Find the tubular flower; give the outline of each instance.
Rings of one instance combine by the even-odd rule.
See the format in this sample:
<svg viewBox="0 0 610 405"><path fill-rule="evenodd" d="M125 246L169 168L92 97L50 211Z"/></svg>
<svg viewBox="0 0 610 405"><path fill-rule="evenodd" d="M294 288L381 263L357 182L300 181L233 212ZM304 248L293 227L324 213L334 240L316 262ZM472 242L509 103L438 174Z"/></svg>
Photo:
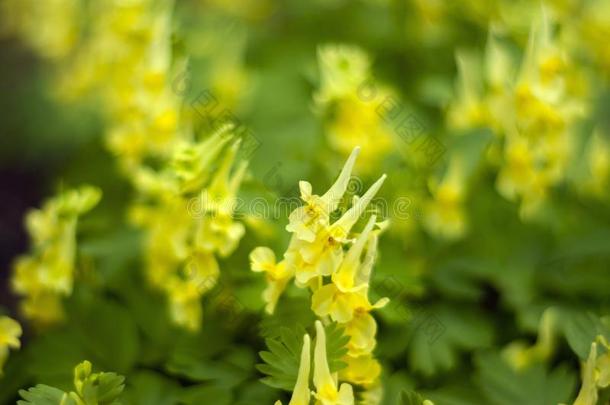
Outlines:
<svg viewBox="0 0 610 405"><path fill-rule="evenodd" d="M599 335L596 342L592 342L590 353L587 361L582 364L582 384L581 389L573 405L595 405L598 401L598 390L606 388L610 385L610 346L603 336ZM598 344L604 348L604 353L598 356Z"/></svg>
<svg viewBox="0 0 610 405"><path fill-rule="evenodd" d="M286 228L287 231L292 233L299 239L308 242L313 242L319 230L329 225L331 212L335 211L347 189L355 161L360 151L360 147L356 147L352 152L335 183L323 196L313 195L311 184L305 181L300 181L299 186L301 193L301 198L307 205L296 209L289 215L289 223Z"/></svg>
<svg viewBox="0 0 610 405"><path fill-rule="evenodd" d="M146 201L132 209L132 221L147 231L146 244L147 277L151 285L165 293L167 297L171 316L175 323L195 332L201 327L201 297L216 285L220 272L217 257L226 257L233 252L244 233L244 226L233 218L238 189L246 170L245 162L237 165L237 169L233 170L240 141L235 139L232 126L225 126L202 141L185 144L175 150L174 156L168 161L165 169L159 171L145 170L138 171L135 183Z"/></svg>
<svg viewBox="0 0 610 405"><path fill-rule="evenodd" d="M372 216L364 230L350 249L347 255L336 272L331 275L332 282L316 290L312 297L312 308L316 314L321 317L329 316L335 321L341 323L346 323L352 321L356 312L367 312L375 308L378 308L386 304L387 300L382 300L374 305L370 304L367 297L368 283L364 283L356 285L356 275L361 265L360 259L365 245L375 224L376 217Z"/></svg>
<svg viewBox="0 0 610 405"><path fill-rule="evenodd" d="M326 45L318 49L318 61L320 72L320 86L314 98L317 108L326 116L325 123L325 129L331 146L340 153L347 155L355 146L359 145L363 147L363 155L364 169L368 171L374 168L376 163L392 148L392 138L391 131L385 122L386 117L379 113L378 109L381 102L389 98L392 93L371 81L370 62L367 55L360 48L340 45Z"/></svg>
<svg viewBox="0 0 610 405"><path fill-rule="evenodd" d="M71 295L73 289L76 252L76 230L79 216L92 209L99 201L101 193L97 188L85 186L78 189L64 192L46 202L41 209L31 211L26 218L26 226L32 241L31 253L18 258L15 264L12 282L13 290L24 297L20 307L26 317L42 325L55 323L63 317L62 298Z"/></svg>
<svg viewBox="0 0 610 405"><path fill-rule="evenodd" d="M309 405L310 401L311 393L309 389L310 367L311 363L310 342L310 337L306 334L303 340L303 346L301 354L299 369L297 379L289 405ZM281 401L276 401L275 405L281 405Z"/></svg>
<svg viewBox="0 0 610 405"><path fill-rule="evenodd" d="M353 205L343 216L333 223L318 230L312 242L300 240L298 234L294 234L285 256L286 264L294 270L297 283L304 285L314 278L320 276L328 276L334 273L340 266L344 257L343 246L348 241L348 237L353 227L361 216L365 213L367 207L377 193L386 178L385 174L360 198L356 198Z"/></svg>
<svg viewBox="0 0 610 405"><path fill-rule="evenodd" d="M0 376L2 376L2 371L4 364L5 364L9 354L9 349L19 349L21 344L19 339L22 334L22 328L18 322L6 316L2 316L0 319Z"/></svg>
<svg viewBox="0 0 610 405"><path fill-rule="evenodd" d="M321 405L354 405L354 398L352 386L346 383L341 384L338 390L336 379L332 376L330 372L326 354L326 338L324 328L320 321L316 321L316 342L314 356L314 372L313 381L317 391L313 394Z"/></svg>
<svg viewBox="0 0 610 405"><path fill-rule="evenodd" d="M266 274L268 286L263 295L267 312L272 313L282 293L293 278L297 287L310 289L312 293L311 308L318 317L326 320L330 319L340 324L349 338L348 352L343 360L349 366L340 372L343 380L360 386L366 390L374 390L379 383L381 368L372 354L376 344L377 323L370 313L375 309L383 307L388 301L387 297L371 304L368 295L372 270L376 257L378 235L386 228L385 223L377 223L374 215L369 218L363 230L355 235L352 229L384 182L385 174L361 197L355 197L352 206L336 221L330 223L330 215L337 207L346 190L348 180L358 151L357 147L351 155L333 187L322 197L314 196L309 185L305 186L301 183L306 205L296 210L290 217L291 222L287 228L293 234L283 260L278 262L273 251L265 247L255 248L250 255L251 270ZM350 403L347 398L353 398L351 386L343 385L337 392L337 383L321 360L324 356L322 346L316 348L316 368L314 372L314 382L317 388L316 398L320 404ZM318 336L321 336L321 324L317 322ZM378 397L371 394L370 398Z"/></svg>

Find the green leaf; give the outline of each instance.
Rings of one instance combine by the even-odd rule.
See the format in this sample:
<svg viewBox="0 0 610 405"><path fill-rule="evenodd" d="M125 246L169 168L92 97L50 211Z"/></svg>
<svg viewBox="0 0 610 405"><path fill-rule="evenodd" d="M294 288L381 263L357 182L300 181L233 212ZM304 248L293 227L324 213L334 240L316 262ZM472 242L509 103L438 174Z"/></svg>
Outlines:
<svg viewBox="0 0 610 405"><path fill-rule="evenodd" d="M411 339L407 349L408 360L412 370L420 372L425 375L432 375L455 368L457 364L459 354L464 351L468 351L488 347L492 342L493 333L490 324L475 307L468 307L459 310L454 307L440 307L436 306L428 308L424 307L414 311L409 321L408 329Z"/></svg>
<svg viewBox="0 0 610 405"><path fill-rule="evenodd" d="M417 393L413 391L403 391L401 394L401 400L400 405L422 405L425 399L420 395Z"/></svg>
<svg viewBox="0 0 610 405"><path fill-rule="evenodd" d="M154 405L174 405L178 402L177 398L180 390L178 383L156 373L149 371L142 371L129 376L129 383L125 391L125 395L126 403L135 405L139 404Z"/></svg>
<svg viewBox="0 0 610 405"><path fill-rule="evenodd" d="M231 405L233 401L231 392L225 388L214 386L196 386L185 389L181 395L178 403L185 405L195 405L207 403L213 398L213 403L216 405Z"/></svg>
<svg viewBox="0 0 610 405"><path fill-rule="evenodd" d="M280 328L278 337L265 339L269 351L263 351L258 354L265 363L259 364L255 367L266 376L260 380L269 386L291 392L295 385L298 373L303 342L303 337L306 332L302 326L298 325L292 329L284 327ZM327 357L331 372L339 371L347 365L340 360L347 352L347 344L350 338L345 335L343 328L335 323L325 326Z"/></svg>
<svg viewBox="0 0 610 405"><path fill-rule="evenodd" d="M18 392L26 401L20 401L19 404L52 405L119 405L118 400L123 391L124 385L124 377L110 372L92 373L92 366L90 362L86 361L76 366L74 373L75 376L74 381L76 392L67 393L57 388L44 385L39 385L28 390Z"/></svg>
<svg viewBox="0 0 610 405"><path fill-rule="evenodd" d="M139 345L137 329L133 320L123 306L110 301L97 300L93 303L86 302L83 307L79 308L76 316L78 333L81 337L83 346L90 355L86 356L94 363L105 369L115 370L122 373L127 373L133 366L137 358Z"/></svg>
<svg viewBox="0 0 610 405"><path fill-rule="evenodd" d="M292 391L295 384L298 372L303 338L306 332L302 326L298 325L292 329L284 327L279 329L279 337L266 339L266 344L269 350L258 353L264 362L255 367L262 373L268 375L260 381L272 387L288 391Z"/></svg>
<svg viewBox="0 0 610 405"><path fill-rule="evenodd" d="M610 339L610 327L599 318L593 314L589 313L573 311L564 311L562 321L563 331L568 342L573 351L579 356L582 361L588 358L592 341L593 343L598 335L604 335L606 339Z"/></svg>
<svg viewBox="0 0 610 405"><path fill-rule="evenodd" d="M554 405L561 403L568 403L576 387L576 377L573 371L564 366L560 366L552 370L546 370L544 366L539 364L518 372L511 368L502 358L499 354L488 354L477 356L476 362L477 366L477 381L482 391L491 405L508 405L521 404Z"/></svg>
<svg viewBox="0 0 610 405"><path fill-rule="evenodd" d="M336 323L331 323L325 328L326 332L327 346L327 356L331 372L336 372L341 370L347 366L341 359L347 354L348 350L347 346L349 342L350 338L346 335L343 327Z"/></svg>
<svg viewBox="0 0 610 405"><path fill-rule="evenodd" d="M38 385L26 391L21 389L18 394L24 399L17 402L18 405L58 405L62 403L62 399L66 394L66 393L56 388L45 385ZM71 398L65 398L68 400L62 404L69 405L77 405Z"/></svg>

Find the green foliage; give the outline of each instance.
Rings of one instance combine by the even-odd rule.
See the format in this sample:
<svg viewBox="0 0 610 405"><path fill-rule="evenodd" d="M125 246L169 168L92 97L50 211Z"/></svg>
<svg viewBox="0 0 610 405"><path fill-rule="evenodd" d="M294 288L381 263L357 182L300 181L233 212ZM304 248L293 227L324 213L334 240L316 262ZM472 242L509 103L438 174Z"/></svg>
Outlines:
<svg viewBox="0 0 610 405"><path fill-rule="evenodd" d="M573 351L578 355L581 360L586 360L589 355L591 347L591 343L595 341L597 336L601 335L610 340L610 323L608 318L600 318L591 313L586 313L574 311L565 311L562 320L563 331L568 342Z"/></svg>
<svg viewBox="0 0 610 405"><path fill-rule="evenodd" d="M515 371L498 354L482 354L476 358L477 372L477 381L488 402L494 405L505 405L524 404L555 405L568 402L576 386L577 375L566 366L560 366L548 371L545 366L538 364L524 370Z"/></svg>
<svg viewBox="0 0 610 405"><path fill-rule="evenodd" d="M92 365L87 360L76 367L74 373L74 386L76 391L72 391L68 393L56 388L45 385L38 385L26 391L22 389L19 393L25 401L18 401L18 405L119 405L119 398L124 388L124 377L111 372L92 373Z"/></svg>
<svg viewBox="0 0 610 405"><path fill-rule="evenodd" d="M401 394L401 400L400 405L424 405L424 401L425 399L419 394L413 391L403 391Z"/></svg>
<svg viewBox="0 0 610 405"><path fill-rule="evenodd" d="M56 388L44 385L38 385L26 391L22 390L19 393L24 400L18 401L18 405L55 405L62 404L62 400L65 398L67 404L73 405L76 403L71 399L66 397L66 393Z"/></svg>
<svg viewBox="0 0 610 405"><path fill-rule="evenodd" d="M291 392L296 382L303 343L303 337L306 332L304 328L300 326L292 328L281 327L277 338L267 338L266 343L268 350L258 353L264 362L256 366L259 371L266 375L260 380L269 386ZM342 327L334 322L325 327L326 333L327 358L331 372L342 370L346 365L341 359L347 352L347 344L350 338L345 335Z"/></svg>
<svg viewBox="0 0 610 405"><path fill-rule="evenodd" d="M481 313L475 308L464 307L458 308L433 306L428 309L423 310L409 323L411 339L408 346L408 364L412 370L428 375L432 375L444 371L449 371L458 365L460 353L488 347L492 344L493 331L490 325L481 317Z"/></svg>

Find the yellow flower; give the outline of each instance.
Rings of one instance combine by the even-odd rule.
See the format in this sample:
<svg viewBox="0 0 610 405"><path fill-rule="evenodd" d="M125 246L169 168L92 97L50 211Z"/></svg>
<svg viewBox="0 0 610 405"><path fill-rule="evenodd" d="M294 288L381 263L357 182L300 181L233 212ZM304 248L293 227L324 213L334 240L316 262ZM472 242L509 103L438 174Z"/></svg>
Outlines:
<svg viewBox="0 0 610 405"><path fill-rule="evenodd" d="M9 349L20 349L20 343L19 339L22 334L22 329L18 322L6 316L2 316L0 319L0 376L2 376L2 369L8 357Z"/></svg>
<svg viewBox="0 0 610 405"><path fill-rule="evenodd" d="M553 353L555 346L555 331L557 322L555 310L551 309L547 309L541 317L538 334L538 339L534 345L529 346L524 343L519 341L511 343L503 350L502 355L516 371L526 368L536 361L542 361L548 359Z"/></svg>
<svg viewBox="0 0 610 405"><path fill-rule="evenodd" d="M209 185L202 191L202 208L206 215L202 217L196 232L195 245L205 251L216 252L222 257L226 257L234 251L246 231L242 223L233 221L233 217L236 204L238 190L246 170L247 162L241 163L231 178L230 174L239 146L239 142L235 142L226 154Z"/></svg>
<svg viewBox="0 0 610 405"><path fill-rule="evenodd" d="M337 381L331 374L329 369L326 352L326 339L324 327L320 321L316 321L316 342L314 354L314 372L313 381L317 391L313 394L321 405L354 405L354 398L352 386L346 383L342 383L338 391L337 388Z"/></svg>
<svg viewBox="0 0 610 405"><path fill-rule="evenodd" d="M425 208L425 226L432 233L448 239L455 239L460 237L466 232L466 220L463 206L466 192L466 180L463 165L459 159L455 158L451 160L448 170L441 183L432 187L433 200L428 203Z"/></svg>
<svg viewBox="0 0 610 405"><path fill-rule="evenodd" d="M264 247L259 247L250 252L250 260L252 272L265 272L268 285L266 289L263 293L263 298L266 303L266 310L269 314L273 314L276 305L282 293L293 276L286 268L285 262L276 263L276 258L274 253L271 249Z"/></svg>
<svg viewBox="0 0 610 405"><path fill-rule="evenodd" d="M458 77L457 94L456 101L450 105L448 112L448 123L451 127L456 129L473 128L490 126L491 120L487 102L484 98L480 69L478 67L479 63L475 60L473 56L465 53L458 53L456 57L459 74Z"/></svg>
<svg viewBox="0 0 610 405"><path fill-rule="evenodd" d="M345 326L345 332L350 338L348 345L348 355L352 357L356 357L372 353L376 345L376 341L377 325L375 320L369 312L361 309L356 310L352 319Z"/></svg>
<svg viewBox="0 0 610 405"><path fill-rule="evenodd" d="M360 374L360 370L354 369L352 376L357 383L371 388L377 381L381 368L372 358L371 354L376 344L375 338L377 326L370 312L385 305L389 301L386 297L371 305L368 295L372 270L376 257L378 237L388 223L376 223L376 216L371 217L359 235L354 235L352 229L361 217L385 180L385 175L375 182L362 197L355 196L351 207L337 220L331 223L329 216L336 208L345 191L358 149L357 147L352 153L334 186L322 197L312 195L310 183L301 182L301 189L306 205L292 215L289 229L293 234L283 260L278 263L275 254L269 248L259 247L250 252L250 262L252 271L265 273L269 285L263 294L267 312L273 312L280 295L293 277L298 288L311 288L312 294L311 308L319 317L331 319L341 324L350 338L348 345L348 358L362 360L368 356L372 359L367 364L371 366L370 381ZM317 405L354 404L352 386L344 384L338 389L336 377L331 376L326 363L325 343L320 342L324 331L319 320L316 324L318 336L315 359L314 382L316 389ZM354 363L358 368L360 363Z"/></svg>
<svg viewBox="0 0 610 405"><path fill-rule="evenodd" d="M344 380L354 384L366 387L374 386L376 384L381 373L381 367L378 361L373 358L371 354L367 354L358 357L346 356L342 359L347 365L340 373L340 377Z"/></svg>
<svg viewBox="0 0 610 405"><path fill-rule="evenodd" d="M310 350L310 337L306 334L304 338L303 346L301 354L299 369L297 379L289 405L309 405L311 394L309 388L309 381L311 357ZM277 400L276 404L281 404L281 402Z"/></svg>
<svg viewBox="0 0 610 405"><path fill-rule="evenodd" d="M25 316L41 324L50 324L59 321L63 316L61 298L71 295L73 289L76 252L76 230L79 216L93 208L100 199L101 193L99 189L85 185L79 189L66 191L47 201L41 209L30 211L26 217L26 225L32 241L31 252L27 255L21 256L16 260L12 282L13 289L19 294L23 296L22 307Z"/></svg>
<svg viewBox="0 0 610 405"><path fill-rule="evenodd" d="M2 24L18 34L34 49L46 58L58 61L67 56L73 49L78 40L80 28L80 2L76 0L49 0L42 3L32 0L8 0L3 2L1 6L3 16Z"/></svg>
<svg viewBox="0 0 610 405"><path fill-rule="evenodd" d="M583 365L582 370L582 385L578 395L573 405L596 405L598 398L597 384L596 381L598 373L596 369L597 351L597 345L594 341L591 346L590 354L587 360Z"/></svg>
<svg viewBox="0 0 610 405"><path fill-rule="evenodd" d="M380 300L377 304L371 305L368 299L368 281L356 286L356 276L360 267L360 257L374 225L376 217L372 216L364 230L350 249L346 257L341 264L336 272L332 274L332 283L323 286L316 290L312 297L312 309L319 317L329 316L335 321L341 323L349 322L353 319L355 311L369 311L375 308L379 308L386 304L388 300Z"/></svg>
<svg viewBox="0 0 610 405"><path fill-rule="evenodd" d="M587 360L582 366L582 384L581 389L573 405L596 405L598 400L598 389L603 389L610 386L610 346L603 336L599 335L597 339L598 342L593 342L591 348L589 356ZM598 343L602 345L605 350L603 354L598 357Z"/></svg>
<svg viewBox="0 0 610 405"><path fill-rule="evenodd" d="M315 98L318 103L327 103L331 101L345 96L351 93L361 85L363 81L369 78L370 62L366 53L359 48L341 45L327 45L318 48L318 61L320 68L320 78L321 84L320 89Z"/></svg>
<svg viewBox="0 0 610 405"><path fill-rule="evenodd" d="M387 154L393 146L392 133L386 118L379 110L385 102L389 102L394 97L391 92L371 79L370 64L368 56L360 48L338 45L326 45L318 49L318 60L320 72L320 86L314 98L317 107L326 116L325 127L330 146L342 154L347 155L356 145L363 146L363 169L369 171L375 167L381 158Z"/></svg>
<svg viewBox="0 0 610 405"><path fill-rule="evenodd" d="M301 181L299 185L301 193L301 199L307 204L298 208L291 213L289 217L289 223L286 227L287 231L295 234L298 239L308 242L313 242L319 230L329 224L329 217L332 212L336 210L348 186L352 170L356 159L360 151L360 147L356 147L352 152L335 183L323 196L313 195L311 184L305 181Z"/></svg>
<svg viewBox="0 0 610 405"><path fill-rule="evenodd" d="M373 184L361 198L356 198L353 205L343 216L333 223L319 229L312 242L301 240L294 235L285 256L288 266L294 268L297 282L301 285L306 285L313 278L319 276L329 276L337 270L343 259L343 244L347 242L347 238L356 222L365 212L366 208L381 187L387 176L383 175L378 181Z"/></svg>
<svg viewBox="0 0 610 405"><path fill-rule="evenodd" d="M246 164L241 162L233 171L240 142L235 137L233 125L227 125L220 128L202 141L179 144L165 162L166 166L157 171L143 167L136 171L135 185L141 194L143 202L132 209L132 220L147 231L146 245L147 277L152 285L166 294L172 319L175 323L192 331L200 329L202 312L201 299L204 294L213 288L219 277L220 272L216 256L226 257L234 251L245 232L244 226L233 218L239 186L245 174Z"/></svg>

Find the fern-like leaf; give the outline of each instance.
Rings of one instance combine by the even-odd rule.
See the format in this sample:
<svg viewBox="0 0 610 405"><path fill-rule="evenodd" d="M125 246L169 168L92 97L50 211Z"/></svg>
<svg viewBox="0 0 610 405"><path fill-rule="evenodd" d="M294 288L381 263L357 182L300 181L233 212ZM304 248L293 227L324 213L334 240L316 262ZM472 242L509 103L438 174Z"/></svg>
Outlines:
<svg viewBox="0 0 610 405"><path fill-rule="evenodd" d="M57 405L62 404L62 400L65 396L65 405L76 405L72 399L68 397L66 393L56 388L49 386L40 384L27 390L20 390L19 395L24 399L17 402L18 405Z"/></svg>
<svg viewBox="0 0 610 405"><path fill-rule="evenodd" d="M300 357L305 329L299 325L293 328L281 327L276 337L266 339L266 343L269 350L260 352L260 356L264 363L256 365L257 369L266 376L260 380L267 385L290 392L293 390L298 374ZM347 344L350 338L344 334L344 329L334 322L326 327L327 357L331 372L339 371L347 365L340 359L347 353Z"/></svg>

